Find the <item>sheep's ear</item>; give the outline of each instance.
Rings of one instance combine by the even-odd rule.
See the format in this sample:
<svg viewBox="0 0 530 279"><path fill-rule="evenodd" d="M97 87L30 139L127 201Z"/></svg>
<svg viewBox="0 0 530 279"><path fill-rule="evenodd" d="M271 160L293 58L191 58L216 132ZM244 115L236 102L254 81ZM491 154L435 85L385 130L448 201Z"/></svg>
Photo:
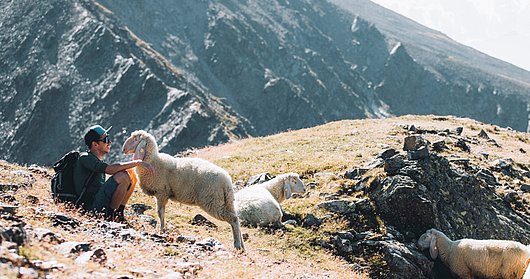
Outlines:
<svg viewBox="0 0 530 279"><path fill-rule="evenodd" d="M284 183L284 193L285 199L289 199L291 197L292 193L291 188L291 184L289 183Z"/></svg>
<svg viewBox="0 0 530 279"><path fill-rule="evenodd" d="M431 235L430 248L429 250L430 254L430 255L433 260L437 258L438 254L438 249L436 243L436 239L437 239L435 235Z"/></svg>
<svg viewBox="0 0 530 279"><path fill-rule="evenodd" d="M140 143L136 146L136 149L133 158L133 160L143 160L145 156L145 150L146 142L143 138Z"/></svg>

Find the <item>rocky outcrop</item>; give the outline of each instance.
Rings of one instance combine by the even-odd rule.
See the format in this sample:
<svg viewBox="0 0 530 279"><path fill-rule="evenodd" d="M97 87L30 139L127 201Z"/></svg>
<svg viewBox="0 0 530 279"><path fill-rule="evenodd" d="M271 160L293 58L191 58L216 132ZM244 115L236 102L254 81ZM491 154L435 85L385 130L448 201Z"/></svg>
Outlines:
<svg viewBox="0 0 530 279"><path fill-rule="evenodd" d="M350 231L339 231L324 245L346 259L364 258L378 256L384 259L384 263L372 266L370 273L373 278L453 278L449 270L440 261L432 262L415 244L419 236L429 229L434 228L444 232L452 239L470 238L479 239L499 239L514 240L526 244L530 243L528 213L522 197L526 188L525 184L519 185L529 173L515 167L513 161L506 159L491 161L489 169L471 164L468 158L447 158L437 153L448 148L460 148L460 142L475 142L469 137L461 136L462 126L453 131L427 131L415 128L406 127L413 134L405 137L402 152L392 149L383 150L372 162L348 171L344 174L345 178L358 181L348 188L343 189L331 200L317 205L336 217L349 221ZM441 149L432 147L439 145L438 141L430 143L420 133L442 134L459 140L451 141L451 145ZM363 199L352 199L359 191L368 196ZM491 138L484 137L485 131L480 138L488 145ZM498 177L503 177L504 184L499 183ZM513 185L507 185L505 181L512 181Z"/></svg>
<svg viewBox="0 0 530 279"><path fill-rule="evenodd" d="M430 228L438 228L454 238L480 238L513 239L528 243L530 239L524 232L530 229L530 223L522 216L517 213L494 191L495 185L488 184L489 180L480 175L481 168L472 168L465 171L452 167L449 160L432 153L429 157L413 161L402 158L404 164L401 168L392 170L387 177L381 180L376 180L369 186L370 194L381 211L381 215L386 222L405 234L409 233L417 237Z"/></svg>

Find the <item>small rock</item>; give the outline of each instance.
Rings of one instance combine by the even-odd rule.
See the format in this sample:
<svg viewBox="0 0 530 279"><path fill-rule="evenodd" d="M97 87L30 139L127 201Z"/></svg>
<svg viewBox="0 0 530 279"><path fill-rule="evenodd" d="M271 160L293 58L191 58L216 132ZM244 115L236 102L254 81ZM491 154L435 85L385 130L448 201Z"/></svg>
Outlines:
<svg viewBox="0 0 530 279"><path fill-rule="evenodd" d="M427 147L428 146L423 146L415 150L411 150L407 151L407 155L409 160L418 160L426 158L430 157L429 156L429 151Z"/></svg>
<svg viewBox="0 0 530 279"><path fill-rule="evenodd" d="M18 206L15 206L3 203L0 203L0 212L10 213L11 214L15 214L15 213L18 208Z"/></svg>
<svg viewBox="0 0 530 279"><path fill-rule="evenodd" d="M490 138L486 132L482 129L481 130L478 135L478 137L486 139L490 139Z"/></svg>
<svg viewBox="0 0 530 279"><path fill-rule="evenodd" d="M377 158L363 165L362 169L366 169L366 171L383 166L384 164L384 160L381 158Z"/></svg>
<svg viewBox="0 0 530 279"><path fill-rule="evenodd" d="M461 135L463 131L464 128L462 127L457 127L456 129L455 127L455 132L457 135Z"/></svg>
<svg viewBox="0 0 530 279"><path fill-rule="evenodd" d="M27 195L29 196L26 196L26 199L32 204L38 204L39 202L39 198L35 196L31 195Z"/></svg>
<svg viewBox="0 0 530 279"><path fill-rule="evenodd" d="M302 227L307 228L314 227L318 227L321 225L322 221L312 214L308 214L302 221Z"/></svg>
<svg viewBox="0 0 530 279"><path fill-rule="evenodd" d="M247 183L247 186L255 184L257 184L265 182L274 178L274 177L269 174L271 173L266 172L264 173L258 174L251 177Z"/></svg>
<svg viewBox="0 0 530 279"><path fill-rule="evenodd" d="M26 180L23 184L22 182L22 186L26 187L30 187L36 182L36 178L34 177L32 173L24 170L13 170L15 171L11 171L11 174L15 176L24 178Z"/></svg>
<svg viewBox="0 0 530 279"><path fill-rule="evenodd" d="M489 157L489 153L485 152L480 152L478 153L484 157L484 159L488 159Z"/></svg>
<svg viewBox="0 0 530 279"><path fill-rule="evenodd" d="M200 214L196 214L198 215L195 215L191 222L192 225L206 226L207 227L213 228L217 228L217 225L210 221L202 215Z"/></svg>
<svg viewBox="0 0 530 279"><path fill-rule="evenodd" d="M64 269L65 267L65 265L57 262L58 261L45 261L35 260L37 261L33 261L32 263L41 270L45 271L56 270Z"/></svg>
<svg viewBox="0 0 530 279"><path fill-rule="evenodd" d="M470 151L470 147L466 144L465 140L461 139L458 139L458 140L455 146L456 146L462 149L463 151L468 152Z"/></svg>
<svg viewBox="0 0 530 279"><path fill-rule="evenodd" d="M526 193L530 192L530 185L528 184L522 184L520 187L521 190Z"/></svg>
<svg viewBox="0 0 530 279"><path fill-rule="evenodd" d="M329 201L318 204L317 207L320 208L324 209L331 212L337 213L341 213L345 214L346 213L350 213L355 211L355 205L354 203L350 201L338 200L331 200L333 201Z"/></svg>
<svg viewBox="0 0 530 279"><path fill-rule="evenodd" d="M356 179L362 176L368 170L359 168L354 168L354 169L346 171L344 175L345 178L352 179Z"/></svg>
<svg viewBox="0 0 530 279"><path fill-rule="evenodd" d="M422 136L418 135L414 135L410 136L407 136L404 140L404 145L403 150L405 151L414 150L418 150L420 147L428 145L428 141L423 138Z"/></svg>
<svg viewBox="0 0 530 279"><path fill-rule="evenodd" d="M386 160L385 159L385 163L383 167L386 172L390 174L395 174L398 170L402 168L406 165L404 160L402 156L398 154Z"/></svg>
<svg viewBox="0 0 530 279"><path fill-rule="evenodd" d="M510 158L506 158L508 159L499 159L492 162L491 164L493 167L494 168L500 170L509 170L512 168L513 160Z"/></svg>
<svg viewBox="0 0 530 279"><path fill-rule="evenodd" d="M52 222L53 226L59 226L75 228L79 226L80 222L74 218L63 214L55 213L56 214L52 214L51 219L52 217Z"/></svg>
<svg viewBox="0 0 530 279"><path fill-rule="evenodd" d="M91 244L87 242L65 242L57 246L57 250L64 255L68 256L70 254L89 251L91 247Z"/></svg>
<svg viewBox="0 0 530 279"><path fill-rule="evenodd" d="M191 236L179 235L176 240L176 241L181 242L191 243L192 244L196 242L196 238L193 236Z"/></svg>
<svg viewBox="0 0 530 279"><path fill-rule="evenodd" d="M139 219L145 222L154 227L156 227L157 223L157 221L154 217L147 215L143 215L143 214L139 216Z"/></svg>
<svg viewBox="0 0 530 279"><path fill-rule="evenodd" d="M363 213L368 212L371 210L370 200L368 198L364 198L364 199L359 200L355 202L356 209L357 209Z"/></svg>
<svg viewBox="0 0 530 279"><path fill-rule="evenodd" d="M63 241L61 236L56 234L52 231L48 229L44 228L36 228L32 230L34 231L33 232L39 241L42 241L46 239L51 242L62 243Z"/></svg>
<svg viewBox="0 0 530 279"><path fill-rule="evenodd" d="M399 152L392 148L389 148L384 150L378 154L378 158L385 160L397 154Z"/></svg>
<svg viewBox="0 0 530 279"><path fill-rule="evenodd" d="M504 195L503 199L504 199L505 202L510 203L510 204L515 202L517 200L518 196L517 192L513 191L507 191Z"/></svg>
<svg viewBox="0 0 530 279"><path fill-rule="evenodd" d="M348 239L341 238L339 235L336 235L334 240L334 244L338 252L342 254L349 254L354 251L353 250L352 244L350 240Z"/></svg>
<svg viewBox="0 0 530 279"><path fill-rule="evenodd" d="M11 191L15 191L21 187L23 186L21 184L17 184L9 183L7 184L0 184L0 193L5 192Z"/></svg>
<svg viewBox="0 0 530 279"><path fill-rule="evenodd" d="M481 169L480 171L475 174L475 176L479 179L483 180L489 185L497 185L498 183L496 178L489 170L485 169Z"/></svg>
<svg viewBox="0 0 530 279"><path fill-rule="evenodd" d="M132 240L141 237L141 236L136 230L132 229L124 229L120 231L119 232L118 236L122 238L120 239L127 240Z"/></svg>
<svg viewBox="0 0 530 279"><path fill-rule="evenodd" d="M356 239L354 235L354 234L348 231L340 231L336 232L336 234L339 238L343 239L347 239L351 241L355 240Z"/></svg>
<svg viewBox="0 0 530 279"><path fill-rule="evenodd" d="M4 242L3 241L16 243L17 247L22 245L26 242L27 238L27 234L25 229L24 228L24 223L19 223L17 224L13 224L9 227L0 225L0 243Z"/></svg>
<svg viewBox="0 0 530 279"><path fill-rule="evenodd" d="M371 232L367 231L366 232L356 233L355 235L355 239L358 240L365 240L374 238L375 234Z"/></svg>
<svg viewBox="0 0 530 279"><path fill-rule="evenodd" d="M365 182L366 181L359 181L359 183L358 181L354 187L354 191L357 192L365 189L367 186Z"/></svg>
<svg viewBox="0 0 530 279"><path fill-rule="evenodd" d="M470 161L468 158L450 158L449 161L456 164L464 165L468 165Z"/></svg>
<svg viewBox="0 0 530 279"><path fill-rule="evenodd" d="M432 145L433 150L438 151L442 151L442 150L446 149L446 145L445 140L440 140L433 142Z"/></svg>
<svg viewBox="0 0 530 279"><path fill-rule="evenodd" d="M136 204L132 204L130 207L133 211L135 213L138 215L144 214L145 211L152 209L152 207L148 205L139 203L134 203Z"/></svg>
<svg viewBox="0 0 530 279"><path fill-rule="evenodd" d="M313 181L311 182L310 182L306 184L307 189L313 189L317 187L318 185L318 183L314 181Z"/></svg>
<svg viewBox="0 0 530 279"><path fill-rule="evenodd" d="M324 240L320 239L318 241L317 239L317 244L324 248L329 250L333 248L329 243Z"/></svg>
<svg viewBox="0 0 530 279"><path fill-rule="evenodd" d="M224 247L219 241L215 239L210 237L203 240L195 243L197 245L207 250L219 250L224 248Z"/></svg>

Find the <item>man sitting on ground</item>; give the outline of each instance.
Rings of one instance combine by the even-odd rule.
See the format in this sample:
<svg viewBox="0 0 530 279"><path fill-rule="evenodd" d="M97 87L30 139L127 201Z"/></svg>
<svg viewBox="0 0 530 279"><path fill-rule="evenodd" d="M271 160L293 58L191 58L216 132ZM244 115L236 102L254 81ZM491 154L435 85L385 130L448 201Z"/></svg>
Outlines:
<svg viewBox="0 0 530 279"><path fill-rule="evenodd" d="M111 140L108 133L112 126L106 129L99 125L96 125L89 128L88 132L84 135L84 141L88 148L88 152L82 154L74 167L74 186L77 193L80 197L80 203L84 209L102 213L109 219L116 221L125 222L124 211L126 205L134 190L134 185L131 185L131 178L126 170L139 166L145 168L150 174L154 174L154 168L148 163L141 160L136 160L109 165L103 161L106 154L110 152ZM107 180L105 173L112 176Z"/></svg>

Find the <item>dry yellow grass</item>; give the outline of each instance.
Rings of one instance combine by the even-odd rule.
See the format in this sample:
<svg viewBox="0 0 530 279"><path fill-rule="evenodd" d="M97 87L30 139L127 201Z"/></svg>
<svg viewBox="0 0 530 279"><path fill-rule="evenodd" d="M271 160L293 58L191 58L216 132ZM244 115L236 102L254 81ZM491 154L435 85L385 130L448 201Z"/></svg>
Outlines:
<svg viewBox="0 0 530 279"><path fill-rule="evenodd" d="M191 225L190 221L197 214L205 214L198 208L170 202L166 210L166 221L170 232L167 239L174 239L179 235L192 235L200 239L211 237L218 239L227 249L216 253L190 253L182 243L166 246L140 240L121 243L116 247L116 241L85 231L77 231L73 235L69 230L53 226L42 211L63 212L81 220L91 220L86 216L52 202L49 193L49 178L35 173L37 180L33 187L17 191L14 195L21 206L18 211L26 223L34 227L46 227L60 233L66 241L88 241L97 246L106 247L111 267L103 268L97 264L77 267L73 258L60 255L48 242L32 242L23 248L26 257L44 260L56 260L70 268L52 272L55 277L67 278L82 270L91 270L95 275L104 270L103 276L114 277L125 274L136 274L134 270L143 269L156 270L162 273L180 269L175 262L198 262L200 267L190 273L202 278L300 278L304 277L357 278L368 278L367 274L356 273L345 260L335 257L328 251L315 244L318 239L326 240L330 232L349 229L341 220L328 220L317 230L289 226L283 231L268 231L244 227L242 232L249 235L245 243L247 251L241 255L232 248L232 235L228 224L209 217L218 227L213 228ZM420 116L405 116L381 120L353 120L334 122L317 127L282 133L266 137L245 139L213 147L196 150L190 155L212 161L227 170L235 180L246 181L253 175L267 171L274 175L286 172L299 172L306 184L310 182L316 183L303 197L288 200L282 205L286 211L303 216L310 213L322 218L325 213L317 210L315 206L324 200L325 196L352 182L341 177L345 171L371 161L376 154L387 147L402 150L403 138L408 134L404 126L413 125L420 129L444 130L464 126L463 136L475 137L483 128L502 148L496 146L483 139L476 138L477 144L471 144L471 153L453 147L443 153L448 156L469 158L474 164L486 166L495 159L510 157L521 167L528 167L530 162L525 151L530 151L530 145L527 133L516 132L477 122L473 120L450 117ZM0 161L0 184L23 183L23 179L11 174L14 169L28 169ZM133 216L128 216L133 229L154 234L158 230ZM131 203L144 203L156 208L154 201L136 189ZM429 141L445 138L434 134L424 134ZM155 209L151 209L145 213L157 218ZM28 196L38 197L38 204L33 204ZM481 152L489 153L489 159L485 159ZM361 198L355 195L352 199Z"/></svg>

